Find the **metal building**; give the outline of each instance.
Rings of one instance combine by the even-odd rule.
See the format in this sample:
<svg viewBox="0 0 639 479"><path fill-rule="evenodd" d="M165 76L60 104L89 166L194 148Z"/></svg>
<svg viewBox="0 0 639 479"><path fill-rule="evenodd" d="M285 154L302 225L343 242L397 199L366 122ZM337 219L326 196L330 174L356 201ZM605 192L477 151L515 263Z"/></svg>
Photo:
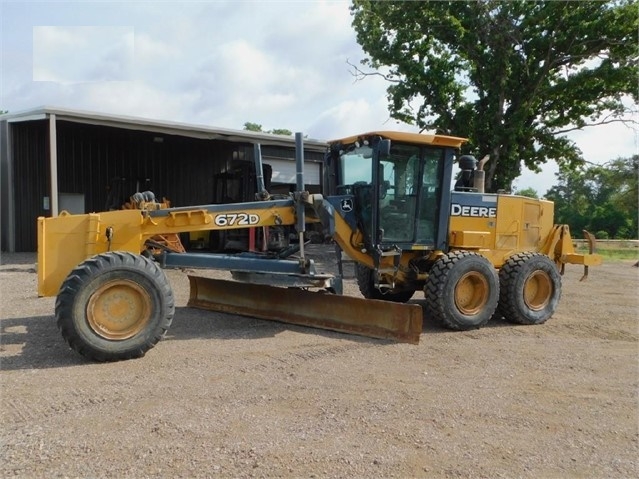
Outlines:
<svg viewBox="0 0 639 479"><path fill-rule="evenodd" d="M254 145L260 144L264 163L270 174L270 192L287 193L295 186L295 138L264 133L236 130L48 107L41 108L0 116L1 251L16 252L35 251L37 247L36 220L38 216L54 216L64 210L74 213L86 213L116 208L137 191L153 191L158 199L167 198L174 207L225 201L230 192L220 190L220 179L234 173L243 178L243 171L254 172L252 165ZM322 164L326 143L307 139L305 143L305 187L312 192L322 192Z"/></svg>

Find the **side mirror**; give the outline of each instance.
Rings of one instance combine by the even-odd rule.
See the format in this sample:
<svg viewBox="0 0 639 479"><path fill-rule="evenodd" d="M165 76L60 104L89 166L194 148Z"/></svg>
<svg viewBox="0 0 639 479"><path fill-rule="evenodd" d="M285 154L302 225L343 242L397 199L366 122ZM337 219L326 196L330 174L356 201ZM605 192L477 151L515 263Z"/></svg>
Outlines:
<svg viewBox="0 0 639 479"><path fill-rule="evenodd" d="M379 158L382 159L388 158L390 156L391 140L387 139L382 139L378 142L377 146L379 154Z"/></svg>

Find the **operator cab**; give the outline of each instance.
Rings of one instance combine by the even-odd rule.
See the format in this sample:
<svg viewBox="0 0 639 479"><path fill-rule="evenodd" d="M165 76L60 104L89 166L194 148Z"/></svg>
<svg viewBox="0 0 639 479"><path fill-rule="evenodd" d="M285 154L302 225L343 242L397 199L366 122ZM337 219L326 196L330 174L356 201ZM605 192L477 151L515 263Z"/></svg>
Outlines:
<svg viewBox="0 0 639 479"><path fill-rule="evenodd" d="M459 138L430 135L390 132L379 132L332 142L327 163L329 174L334 176L328 179L329 195L348 195L353 197L355 214L366 237L367 247L383 251L395 248L403 250L420 249L438 249L438 245L446 242L446 223L450 201L450 186L454 153L464 140Z"/></svg>

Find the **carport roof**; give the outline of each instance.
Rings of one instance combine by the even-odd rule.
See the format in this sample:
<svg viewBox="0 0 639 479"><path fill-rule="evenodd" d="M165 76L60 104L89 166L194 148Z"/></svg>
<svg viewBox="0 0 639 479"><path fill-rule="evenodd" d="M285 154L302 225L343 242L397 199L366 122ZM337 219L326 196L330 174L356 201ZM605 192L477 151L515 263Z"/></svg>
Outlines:
<svg viewBox="0 0 639 479"><path fill-rule="evenodd" d="M215 127L205 125L155 120L146 118L121 115L117 115L47 106L0 115L0 120L5 120L11 123L16 122L48 119L52 114L59 120L88 124L145 131L203 139L220 140L243 143L290 147L294 147L295 141L294 136L273 135L273 134ZM304 147L309 150L322 151L326 150L326 143L316 139L304 139Z"/></svg>

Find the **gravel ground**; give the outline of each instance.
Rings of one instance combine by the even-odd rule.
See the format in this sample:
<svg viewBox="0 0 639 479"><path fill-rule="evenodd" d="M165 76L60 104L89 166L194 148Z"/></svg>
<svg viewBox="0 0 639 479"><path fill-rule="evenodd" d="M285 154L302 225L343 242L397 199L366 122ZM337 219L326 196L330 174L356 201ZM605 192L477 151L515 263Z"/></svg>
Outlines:
<svg viewBox="0 0 639 479"><path fill-rule="evenodd" d="M0 376L2 413L0 477L43 478L68 477L95 478L297 477L389 478L422 477L624 478L639 477L638 358L639 269L631 261L610 263L592 269L589 281L580 283L580 267L567 267L560 309L545 326L519 326L495 321L479 331L450 332L426 318L419 346L401 344L186 308L188 288L185 271L167 271L178 301L174 322L167 337L142 359L108 364L89 363L68 348L62 339L53 319L54 298L36 298L35 255L5 254L0 267L1 316ZM333 267L321 247L313 249L322 268ZM357 287L349 279L345 294L357 294Z"/></svg>

